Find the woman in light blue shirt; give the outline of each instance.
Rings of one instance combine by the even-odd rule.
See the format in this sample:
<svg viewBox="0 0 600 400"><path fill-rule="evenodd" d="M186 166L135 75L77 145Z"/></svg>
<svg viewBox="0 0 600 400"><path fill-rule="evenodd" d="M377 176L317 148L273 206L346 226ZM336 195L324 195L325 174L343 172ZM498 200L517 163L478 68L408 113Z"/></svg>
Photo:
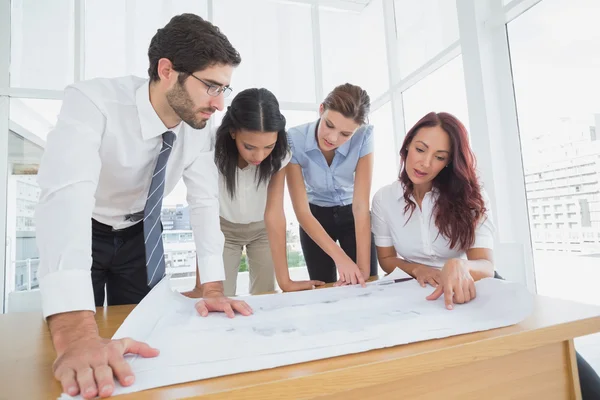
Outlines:
<svg viewBox="0 0 600 400"><path fill-rule="evenodd" d="M329 94L320 106L320 118L316 121L289 129L288 135L292 156L286 175L295 213L300 224L300 239L310 278L328 283L349 284L364 283L369 276L377 274L377 261L370 228L369 200L371 187L373 163L373 127L365 123L371 106L367 91L348 83L337 87ZM287 279L283 286L279 283L283 290L303 290L308 282L292 282Z"/></svg>

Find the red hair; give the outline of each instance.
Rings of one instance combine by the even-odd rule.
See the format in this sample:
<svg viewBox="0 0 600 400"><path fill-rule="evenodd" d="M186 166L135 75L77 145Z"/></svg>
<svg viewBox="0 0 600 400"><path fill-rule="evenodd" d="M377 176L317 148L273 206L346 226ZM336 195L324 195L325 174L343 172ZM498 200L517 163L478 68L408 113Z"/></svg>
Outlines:
<svg viewBox="0 0 600 400"><path fill-rule="evenodd" d="M403 212L414 212L416 205L410 198L414 189L413 184L407 174L405 167L408 148L415 136L421 128L439 126L448 134L451 142L450 161L447 168L443 168L433 180L433 187L440 192L434 207L435 223L441 234L450 241L450 248L457 248L466 252L474 243L476 227L479 221L484 215L486 211L480 187L476 173L476 159L470 147L466 128L455 116L444 112L439 113L431 112L419 120L408 132L402 145L400 153L402 164L399 179L404 189L404 197L406 204Z"/></svg>

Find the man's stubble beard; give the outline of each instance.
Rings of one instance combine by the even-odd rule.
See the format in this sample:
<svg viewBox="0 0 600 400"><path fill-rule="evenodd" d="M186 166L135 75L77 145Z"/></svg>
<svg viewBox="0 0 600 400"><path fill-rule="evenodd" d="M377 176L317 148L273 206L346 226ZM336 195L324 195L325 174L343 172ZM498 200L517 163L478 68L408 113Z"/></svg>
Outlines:
<svg viewBox="0 0 600 400"><path fill-rule="evenodd" d="M215 111L211 108L194 110L194 104L187 92L178 81L177 84L170 90L166 94L167 101L169 105L179 117L183 121L194 129L202 129L206 127L208 119L202 119L197 117L197 111L212 113Z"/></svg>

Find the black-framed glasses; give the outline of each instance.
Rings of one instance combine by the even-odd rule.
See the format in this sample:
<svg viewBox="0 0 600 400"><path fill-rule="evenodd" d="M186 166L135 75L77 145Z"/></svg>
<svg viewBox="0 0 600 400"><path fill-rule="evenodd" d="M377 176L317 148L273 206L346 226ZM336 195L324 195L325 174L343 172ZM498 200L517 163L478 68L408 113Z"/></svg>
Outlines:
<svg viewBox="0 0 600 400"><path fill-rule="evenodd" d="M203 80L190 73L189 75L201 82L206 86L207 86L207 94L211 96L216 97L222 94L224 98L228 97L231 93L233 89L231 87L227 86L223 86L210 83Z"/></svg>

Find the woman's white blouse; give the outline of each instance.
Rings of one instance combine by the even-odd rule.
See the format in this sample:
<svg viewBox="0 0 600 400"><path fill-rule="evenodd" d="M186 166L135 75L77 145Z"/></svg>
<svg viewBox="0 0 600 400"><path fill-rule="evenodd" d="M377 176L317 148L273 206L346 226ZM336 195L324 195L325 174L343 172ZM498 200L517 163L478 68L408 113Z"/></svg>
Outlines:
<svg viewBox="0 0 600 400"><path fill-rule="evenodd" d="M466 254L463 250L450 249L449 240L441 235L435 224L433 209L439 193L435 190L427 192L422 202L422 208L416 207L411 217L410 210L404 214L405 201L402 184L397 181L378 190L373 199L372 206L372 231L375 237L375 244L379 247L389 247L393 246L400 257L409 262L422 264L438 268L442 268L447 260L453 258L466 258ZM489 199L486 192L482 190L482 195L485 203L486 213L475 230L475 242L471 248L482 248L493 249L495 228L493 223Z"/></svg>
<svg viewBox="0 0 600 400"><path fill-rule="evenodd" d="M256 179L257 166L250 164L243 169L237 168L236 186L235 197L232 199L227 191L225 180L223 176L219 173L219 192L220 216L230 222L241 224L246 224L263 221L267 200L268 182L263 182L257 188ZM282 162L281 168L284 168L290 161L292 155L289 151Z"/></svg>

